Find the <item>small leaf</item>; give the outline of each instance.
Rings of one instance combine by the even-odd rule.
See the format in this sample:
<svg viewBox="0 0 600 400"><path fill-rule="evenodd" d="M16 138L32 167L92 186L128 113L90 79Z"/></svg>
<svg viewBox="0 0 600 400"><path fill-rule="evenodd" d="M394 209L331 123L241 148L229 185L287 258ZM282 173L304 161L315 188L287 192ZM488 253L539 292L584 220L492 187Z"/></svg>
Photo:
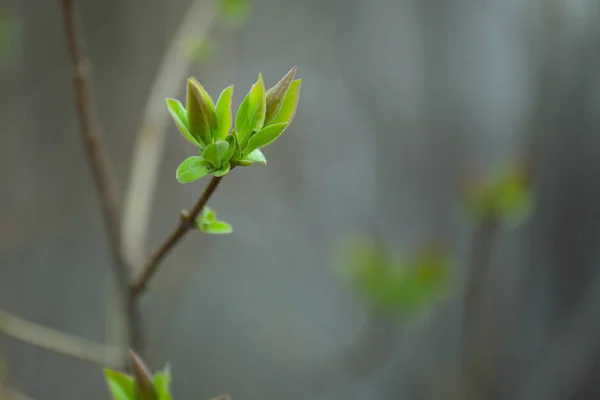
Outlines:
<svg viewBox="0 0 600 400"><path fill-rule="evenodd" d="M259 74L258 81L254 84L250 93L248 113L248 118L251 131L258 131L263 128L265 119L266 107L266 102L265 89L262 74Z"/></svg>
<svg viewBox="0 0 600 400"><path fill-rule="evenodd" d="M177 100L167 98L169 99L165 99L167 107L173 119L180 131L187 140L191 143L201 148L201 142L197 139L201 138L194 138L188 128L187 121L187 113L182 104Z"/></svg>
<svg viewBox="0 0 600 400"><path fill-rule="evenodd" d="M291 123L295 115L297 107L299 96L301 84L301 79L297 79L292 82L288 90L281 106L277 115L271 122L271 124L279 123L284 122Z"/></svg>
<svg viewBox="0 0 600 400"><path fill-rule="evenodd" d="M223 140L221 140L214 143L209 144L203 151L202 156L203 159L210 162L217 170L221 168L223 156L227 153L229 147L229 143Z"/></svg>
<svg viewBox="0 0 600 400"><path fill-rule="evenodd" d="M229 173L231 167L229 162L226 163L219 169L212 172L212 174L216 177L221 177Z"/></svg>
<svg viewBox="0 0 600 400"><path fill-rule="evenodd" d="M236 115L235 127L235 131L237 131L237 137L240 145L245 144L251 135L252 131L248 117L249 104L250 92L249 92L240 105Z"/></svg>
<svg viewBox="0 0 600 400"><path fill-rule="evenodd" d="M202 213L198 220L207 221L212 221L216 220L216 214L212 209L207 206L205 206L202 211Z"/></svg>
<svg viewBox="0 0 600 400"><path fill-rule="evenodd" d="M228 135L225 140L228 144L228 148L226 153L223 155L222 159L222 163L224 163L230 161L234 155L234 154L236 150L236 137L233 135Z"/></svg>
<svg viewBox="0 0 600 400"><path fill-rule="evenodd" d="M260 131L254 135L250 138L246 147L243 153L245 155L251 154L255 150L266 146L274 141L281 135L288 125L288 123L276 123L265 128Z"/></svg>
<svg viewBox="0 0 600 400"><path fill-rule="evenodd" d="M200 137L204 143L210 143L212 140L212 131L216 129L217 123L215 108L211 98L199 82L194 78L188 78L187 106L188 122L188 127L193 137Z"/></svg>
<svg viewBox="0 0 600 400"><path fill-rule="evenodd" d="M233 154L231 159L235 160L239 160L241 157L241 149L239 139L236 130L234 129L231 136L233 137L235 144L235 146Z"/></svg>
<svg viewBox="0 0 600 400"><path fill-rule="evenodd" d="M203 222L201 229L204 233L211 234L229 234L233 232L231 225L223 221L214 221L210 222Z"/></svg>
<svg viewBox="0 0 600 400"><path fill-rule="evenodd" d="M113 400L136 400L134 379L130 376L117 371L112 370L108 369L104 369L104 373L105 377L107 383Z"/></svg>
<svg viewBox="0 0 600 400"><path fill-rule="evenodd" d="M255 162L253 161L244 159L242 160L236 160L232 161L232 165L244 167L252 165Z"/></svg>
<svg viewBox="0 0 600 400"><path fill-rule="evenodd" d="M226 157L229 155L229 142L224 140L219 140L215 142L219 159L219 168L223 165L228 161L230 157Z"/></svg>
<svg viewBox="0 0 600 400"><path fill-rule="evenodd" d="M139 397L139 400L158 400L158 395L154 386L152 374L150 372L148 368L140 357L134 352L130 350L130 358L132 362L132 367L136 389L136 393Z"/></svg>
<svg viewBox="0 0 600 400"><path fill-rule="evenodd" d="M171 378L170 366L168 364L163 370L154 374L153 381L154 386L158 395L158 400L172 400L172 396L170 392Z"/></svg>
<svg viewBox="0 0 600 400"><path fill-rule="evenodd" d="M266 92L266 103L265 126L268 126L277 115L280 109L286 94L292 82L296 72L296 67L293 67L277 84Z"/></svg>
<svg viewBox="0 0 600 400"><path fill-rule="evenodd" d="M232 85L223 90L217 101L216 107L217 121L217 129L214 134L214 140L225 140L231 128L232 122L231 105L234 86Z"/></svg>
<svg viewBox="0 0 600 400"><path fill-rule="evenodd" d="M205 165L206 164L205 160L201 157L197 156L193 156L188 158L181 163L177 169L176 174L177 180L181 183L188 183L194 181L203 177L209 173Z"/></svg>
<svg viewBox="0 0 600 400"><path fill-rule="evenodd" d="M264 155L260 149L256 149L243 159L247 161L258 162L266 166L267 162L267 161Z"/></svg>

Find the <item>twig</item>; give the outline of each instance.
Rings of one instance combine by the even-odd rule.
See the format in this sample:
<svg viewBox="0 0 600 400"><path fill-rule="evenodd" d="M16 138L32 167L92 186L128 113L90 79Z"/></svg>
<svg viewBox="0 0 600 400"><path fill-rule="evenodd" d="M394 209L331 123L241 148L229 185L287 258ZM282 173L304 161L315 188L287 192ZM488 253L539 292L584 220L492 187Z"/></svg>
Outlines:
<svg viewBox="0 0 600 400"><path fill-rule="evenodd" d="M122 245L116 183L108 153L103 143L102 133L96 118L88 75L88 66L81 41L77 33L75 9L75 0L63 0L62 7L70 57L73 67L76 104L83 140L99 197L109 245L116 282L122 302L123 311L127 317L127 334L129 346L137 349L140 343L139 318L136 308L128 290L129 273Z"/></svg>
<svg viewBox="0 0 600 400"><path fill-rule="evenodd" d="M129 264L133 266L143 266L145 241L148 230L150 213L161 159L168 119L168 113L164 103L165 94L171 91L184 80L192 62L191 58L185 51L186 41L193 37L198 40L202 40L209 30L216 15L214 0L195 0L185 13L184 19L170 43L150 92L142 118L139 132L135 143L129 182L125 196L122 229L123 242ZM134 274L140 271L134 270Z"/></svg>
<svg viewBox="0 0 600 400"><path fill-rule="evenodd" d="M119 366L126 354L117 348L94 342L31 322L12 315L5 311L0 311L0 334L55 352L74 358L90 362L104 366Z"/></svg>
<svg viewBox="0 0 600 400"><path fill-rule="evenodd" d="M221 181L223 177L213 177L194 207L189 213L182 212L180 216L180 221L172 233L167 238L161 246L152 254L139 275L133 282L131 286L132 297L137 299L144 290L148 282L156 272L161 261L189 230L195 229L195 221Z"/></svg>

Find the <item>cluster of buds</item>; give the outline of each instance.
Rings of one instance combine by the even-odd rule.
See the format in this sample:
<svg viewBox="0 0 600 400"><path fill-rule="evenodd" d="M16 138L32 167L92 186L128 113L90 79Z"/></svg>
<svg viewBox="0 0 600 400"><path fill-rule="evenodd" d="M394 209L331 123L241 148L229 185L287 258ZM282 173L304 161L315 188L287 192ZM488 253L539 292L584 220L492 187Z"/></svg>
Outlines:
<svg viewBox="0 0 600 400"><path fill-rule="evenodd" d="M232 118L231 105L233 93L233 85L224 89L215 104L210 96L200 83L194 77L187 80L187 109L176 99L166 99L166 103L172 117L184 137L199 149L199 156L189 157L180 164L176 174L177 180L182 183L192 182L210 173L217 177L225 176L234 166L248 166L256 162L266 164L266 159L261 149L276 140L290 124L296 112L301 83L301 79L294 79L297 67L293 67L272 89L265 90L262 74L241 103L235 118L235 128L232 130Z"/></svg>

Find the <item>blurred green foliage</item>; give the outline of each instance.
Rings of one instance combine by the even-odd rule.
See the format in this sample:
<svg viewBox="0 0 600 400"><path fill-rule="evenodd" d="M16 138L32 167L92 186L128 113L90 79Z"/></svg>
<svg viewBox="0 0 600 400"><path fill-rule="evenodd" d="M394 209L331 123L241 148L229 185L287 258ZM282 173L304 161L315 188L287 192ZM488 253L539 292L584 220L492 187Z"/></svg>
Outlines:
<svg viewBox="0 0 600 400"><path fill-rule="evenodd" d="M453 261L448 252L444 247L436 245L425 246L414 254L406 254L398 252L392 252L370 239L364 237L352 238L342 247L339 262L339 270L348 283L371 305L382 312L395 317L407 317L425 309L439 300L447 285Z"/></svg>
<svg viewBox="0 0 600 400"><path fill-rule="evenodd" d="M513 226L522 222L532 214L534 200L531 177L528 169L524 164L515 164L499 166L488 177L482 177L466 186L463 191L464 199L467 211L473 220L477 223L493 220L506 223Z"/></svg>
<svg viewBox="0 0 600 400"><path fill-rule="evenodd" d="M225 21L232 25L237 26L243 24L249 16L251 9L248 0L219 0L219 10L220 14Z"/></svg>

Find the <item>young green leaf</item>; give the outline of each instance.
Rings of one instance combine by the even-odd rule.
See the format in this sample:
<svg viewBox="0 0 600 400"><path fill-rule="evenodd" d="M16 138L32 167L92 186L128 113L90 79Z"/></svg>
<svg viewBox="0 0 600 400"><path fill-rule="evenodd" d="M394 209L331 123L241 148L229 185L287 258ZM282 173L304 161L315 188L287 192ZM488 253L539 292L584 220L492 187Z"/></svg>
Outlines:
<svg viewBox="0 0 600 400"><path fill-rule="evenodd" d="M154 374L153 381L154 386L158 395L158 400L172 400L172 396L170 392L171 378L170 366L168 364L163 370Z"/></svg>
<svg viewBox="0 0 600 400"><path fill-rule="evenodd" d="M233 92L234 86L232 85L223 90L217 101L216 107L217 121L217 129L214 134L214 140L225 140L231 128L232 121L231 106Z"/></svg>
<svg viewBox="0 0 600 400"><path fill-rule="evenodd" d="M212 171L212 174L216 177L221 177L229 173L231 166L229 162L223 164L218 170Z"/></svg>
<svg viewBox="0 0 600 400"><path fill-rule="evenodd" d="M225 140L228 144L229 146L227 152L223 155L222 159L222 163L224 163L230 161L234 155L236 150L236 137L233 135L227 135L226 139Z"/></svg>
<svg viewBox="0 0 600 400"><path fill-rule="evenodd" d="M280 123L273 124L265 128L258 132L250 138L246 147L243 153L244 156L251 154L255 150L266 146L276 140L283 132L289 124L284 122Z"/></svg>
<svg viewBox="0 0 600 400"><path fill-rule="evenodd" d="M237 132L234 128L234 130L232 130L232 135L235 145L235 146L232 157L230 158L233 160L239 160L241 157L241 148Z"/></svg>
<svg viewBox="0 0 600 400"><path fill-rule="evenodd" d="M194 78L189 78L188 82L187 105L188 127L193 137L201 137L204 143L210 143L212 140L212 131L216 129L217 125L217 119L216 114L212 100L200 83Z"/></svg>
<svg viewBox="0 0 600 400"><path fill-rule="evenodd" d="M219 168L223 165L229 161L230 157L229 147L230 145L228 141L224 140L219 140L215 142L219 159Z"/></svg>
<svg viewBox="0 0 600 400"><path fill-rule="evenodd" d="M254 84L250 93L248 112L248 118L251 132L258 131L263 128L265 119L266 109L266 103L265 88L262 76L262 74L259 74L258 81Z"/></svg>
<svg viewBox="0 0 600 400"><path fill-rule="evenodd" d="M107 384L113 400L136 400L135 385L133 377L114 370L104 369L104 373Z"/></svg>
<svg viewBox="0 0 600 400"><path fill-rule="evenodd" d="M274 124L284 122L291 123L295 115L297 107L302 79L297 79L292 82L289 88L281 105L278 113L275 118L272 119L271 124Z"/></svg>
<svg viewBox="0 0 600 400"><path fill-rule="evenodd" d="M202 213L199 219L201 219L203 221L212 221L216 220L216 214L212 209L207 206L205 206L202 211Z"/></svg>
<svg viewBox="0 0 600 400"><path fill-rule="evenodd" d="M232 161L232 165L244 167L252 165L255 162L250 160L244 159L240 160L236 160Z"/></svg>
<svg viewBox="0 0 600 400"><path fill-rule="evenodd" d="M205 160L201 157L197 156L193 156L188 158L181 163L177 169L176 174L177 180L181 183L188 183L194 181L203 177L209 173L208 169L206 168L206 164Z"/></svg>
<svg viewBox="0 0 600 400"><path fill-rule="evenodd" d="M229 142L222 140L214 143L209 144L204 150L202 154L202 158L207 161L208 161L213 165L215 169L220 169L222 164L223 156L227 154L229 147Z"/></svg>
<svg viewBox="0 0 600 400"><path fill-rule="evenodd" d="M293 67L277 84L266 92L266 103L265 126L268 126L278 113L285 97L296 73L296 67Z"/></svg>
<svg viewBox="0 0 600 400"><path fill-rule="evenodd" d="M228 234L233 232L231 225L223 221L206 221L201 225L201 229L204 233L211 234Z"/></svg>
<svg viewBox="0 0 600 400"><path fill-rule="evenodd" d="M258 162L264 165L267 165L267 161L264 155L260 149L256 149L253 151L244 158L245 161Z"/></svg>
<svg viewBox="0 0 600 400"><path fill-rule="evenodd" d="M250 91L242 102L239 107L236 115L235 128L234 132L237 132L237 138L240 145L245 145L252 132L252 131L248 117L250 98Z"/></svg>
<svg viewBox="0 0 600 400"><path fill-rule="evenodd" d="M180 131L187 140L191 143L199 147L203 146L203 143L200 137L194 137L191 133L188 128L187 117L187 113L182 104L177 100L167 98L169 99L165 99L167 107L173 119Z"/></svg>

